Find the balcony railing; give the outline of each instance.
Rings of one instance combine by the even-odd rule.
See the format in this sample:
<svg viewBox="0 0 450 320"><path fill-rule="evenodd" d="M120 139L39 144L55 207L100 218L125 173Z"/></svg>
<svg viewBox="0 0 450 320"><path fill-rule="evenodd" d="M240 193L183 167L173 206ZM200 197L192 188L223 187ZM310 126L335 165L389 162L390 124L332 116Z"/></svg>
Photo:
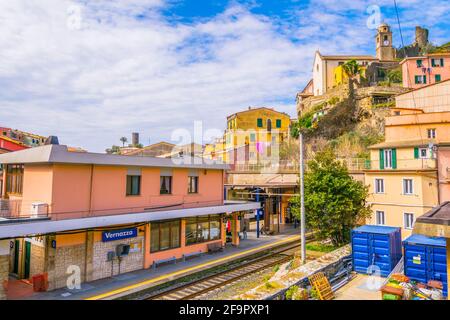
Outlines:
<svg viewBox="0 0 450 320"><path fill-rule="evenodd" d="M371 170L426 170L430 170L437 169L436 159L428 158L421 159L397 159L396 164L392 163L385 163L380 167L380 160L373 160L369 162L366 169Z"/></svg>
<svg viewBox="0 0 450 320"><path fill-rule="evenodd" d="M0 222L8 222L20 220L36 219L47 218L49 217L49 205L42 202L34 201L25 201L18 199L6 199L0 198Z"/></svg>
<svg viewBox="0 0 450 320"><path fill-rule="evenodd" d="M299 173L299 164L291 161L277 161L279 162L257 163L250 163L232 164L231 166L230 173Z"/></svg>

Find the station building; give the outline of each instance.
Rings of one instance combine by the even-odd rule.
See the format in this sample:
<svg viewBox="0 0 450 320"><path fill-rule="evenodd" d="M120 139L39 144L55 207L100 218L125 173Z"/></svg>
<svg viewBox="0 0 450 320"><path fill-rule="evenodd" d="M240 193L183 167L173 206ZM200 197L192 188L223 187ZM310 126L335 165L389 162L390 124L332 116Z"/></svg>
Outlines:
<svg viewBox="0 0 450 320"><path fill-rule="evenodd" d="M78 273L82 283L154 266L161 262L179 259L196 253L205 252L217 246L224 246L228 238L235 245L239 245L239 222L241 217L260 208L260 204L255 202L231 202L224 199L224 172L229 166L213 161L195 158L174 159L71 152L63 145L48 145L0 155L4 183L1 192L0 223L0 283L0 299L4 293L10 279L31 279L36 275L45 274L48 278L49 290L65 287L70 276ZM227 237L226 225L232 234Z"/></svg>

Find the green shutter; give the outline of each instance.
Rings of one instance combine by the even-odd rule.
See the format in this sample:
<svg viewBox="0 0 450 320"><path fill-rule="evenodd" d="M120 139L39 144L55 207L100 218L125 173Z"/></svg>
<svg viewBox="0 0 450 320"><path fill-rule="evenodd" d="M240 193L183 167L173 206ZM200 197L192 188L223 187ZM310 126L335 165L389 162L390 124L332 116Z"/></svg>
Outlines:
<svg viewBox="0 0 450 320"><path fill-rule="evenodd" d="M414 159L418 159L419 157L419 148L415 147L414 150Z"/></svg>
<svg viewBox="0 0 450 320"><path fill-rule="evenodd" d="M263 127L263 122L262 118L258 118L257 121L257 127Z"/></svg>
<svg viewBox="0 0 450 320"><path fill-rule="evenodd" d="M427 79L426 75L425 74L423 77L423 83L426 84L427 82L426 78Z"/></svg>
<svg viewBox="0 0 450 320"><path fill-rule="evenodd" d="M277 119L276 122L276 126L277 128L281 128L282 123L281 120L282 119Z"/></svg>
<svg viewBox="0 0 450 320"><path fill-rule="evenodd" d="M415 84L419 84L419 76L415 76Z"/></svg>
<svg viewBox="0 0 450 320"><path fill-rule="evenodd" d="M385 150L381 149L379 151L379 161L380 169L384 169L384 151Z"/></svg>
<svg viewBox="0 0 450 320"><path fill-rule="evenodd" d="M431 60L432 66L433 67L437 66L435 64L435 59L433 59Z"/></svg>
<svg viewBox="0 0 450 320"><path fill-rule="evenodd" d="M440 74L436 74L435 77L435 82L440 82L441 80L441 75Z"/></svg>
<svg viewBox="0 0 450 320"><path fill-rule="evenodd" d="M397 169L397 160L396 149L392 149L392 169Z"/></svg>
<svg viewBox="0 0 450 320"><path fill-rule="evenodd" d="M441 67L444 67L444 60L445 59L441 58Z"/></svg>

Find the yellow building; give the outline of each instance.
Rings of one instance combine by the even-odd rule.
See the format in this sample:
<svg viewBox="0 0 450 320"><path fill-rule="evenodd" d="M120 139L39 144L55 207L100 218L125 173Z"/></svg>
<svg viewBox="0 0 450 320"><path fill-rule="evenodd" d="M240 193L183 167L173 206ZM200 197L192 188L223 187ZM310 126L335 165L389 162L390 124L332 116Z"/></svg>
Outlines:
<svg viewBox="0 0 450 320"><path fill-rule="evenodd" d="M281 143L289 138L290 130L290 118L288 114L276 111L274 109L262 107L263 108L250 108L244 111L236 113L227 117L227 128L224 135L224 150L226 154L226 161L229 163L260 163L273 158L278 154L279 146Z"/></svg>
<svg viewBox="0 0 450 320"><path fill-rule="evenodd" d="M348 82L348 76L346 72L345 72L342 64L340 65L334 69L334 78L333 87ZM368 69L364 66L360 66L361 70L359 77L365 77L366 69Z"/></svg>
<svg viewBox="0 0 450 320"><path fill-rule="evenodd" d="M386 117L385 142L370 146L370 169L365 171L365 181L370 193L369 202L372 206L373 215L368 223L373 224L402 227L402 236L406 237L410 235L416 218L421 216L432 208L439 204L440 179L438 179L438 172L439 164L436 157L439 146L447 144L450 140L450 112L410 114Z"/></svg>

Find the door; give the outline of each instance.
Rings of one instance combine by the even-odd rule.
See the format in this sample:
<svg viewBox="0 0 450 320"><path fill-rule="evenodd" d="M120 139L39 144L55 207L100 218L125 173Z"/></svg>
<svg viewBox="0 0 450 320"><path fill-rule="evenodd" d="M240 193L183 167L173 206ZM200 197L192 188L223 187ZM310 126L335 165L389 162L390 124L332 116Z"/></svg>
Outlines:
<svg viewBox="0 0 450 320"><path fill-rule="evenodd" d="M22 278L28 279L30 276L30 268L31 250L31 243L27 241L25 241L25 252L24 271L24 277Z"/></svg>
<svg viewBox="0 0 450 320"><path fill-rule="evenodd" d="M20 242L19 240L15 240L14 245L14 257L13 272L14 274L18 274L19 270L19 260L20 246Z"/></svg>

